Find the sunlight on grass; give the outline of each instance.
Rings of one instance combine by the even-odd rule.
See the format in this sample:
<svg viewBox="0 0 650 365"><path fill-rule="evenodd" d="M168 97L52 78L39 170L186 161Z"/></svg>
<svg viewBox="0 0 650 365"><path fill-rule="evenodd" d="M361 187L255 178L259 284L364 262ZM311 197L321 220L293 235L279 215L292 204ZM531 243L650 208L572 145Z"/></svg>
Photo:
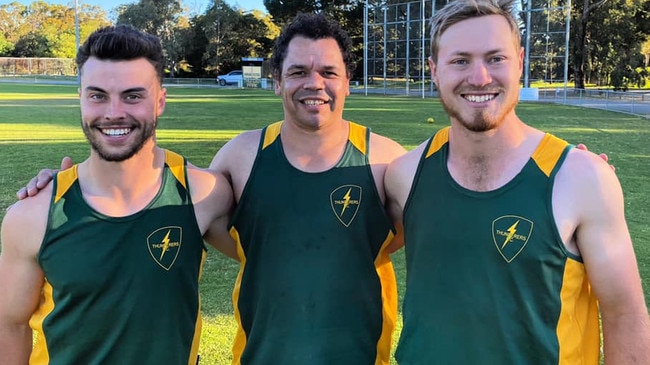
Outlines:
<svg viewBox="0 0 650 365"><path fill-rule="evenodd" d="M160 129L156 132L158 138L161 142L170 141L190 141L207 140L211 141L224 140L229 140L242 132L241 130L178 130Z"/></svg>
<svg viewBox="0 0 650 365"><path fill-rule="evenodd" d="M43 141L50 142L75 141L80 141L84 140L83 134L79 127L74 128L49 124L29 123L11 123L7 124L0 124L0 142L14 142L21 141L32 142L39 141L41 144Z"/></svg>
<svg viewBox="0 0 650 365"><path fill-rule="evenodd" d="M627 133L638 134L640 131L637 129L623 129L601 128L592 128L564 127L548 128L546 130L555 133L559 132L568 133L616 133L620 134Z"/></svg>
<svg viewBox="0 0 650 365"><path fill-rule="evenodd" d="M49 124L32 124L12 123L10 124L0 124L0 143L9 142L25 142L30 143L39 142L54 143L71 141L78 142L86 140L79 126L74 128ZM156 132L160 141L192 141L207 140L212 141L225 140L229 140L242 132L241 130L181 130L161 129Z"/></svg>
<svg viewBox="0 0 650 365"><path fill-rule="evenodd" d="M71 100L78 101L78 96L75 94L68 94L70 95L62 94L55 95L44 93L40 94L14 93L0 93L0 100L62 100Z"/></svg>
<svg viewBox="0 0 650 365"><path fill-rule="evenodd" d="M199 351L201 358L201 363L206 360L211 364L229 364L232 360L232 346L237 327L234 316L230 315L224 315L210 316L204 315Z"/></svg>

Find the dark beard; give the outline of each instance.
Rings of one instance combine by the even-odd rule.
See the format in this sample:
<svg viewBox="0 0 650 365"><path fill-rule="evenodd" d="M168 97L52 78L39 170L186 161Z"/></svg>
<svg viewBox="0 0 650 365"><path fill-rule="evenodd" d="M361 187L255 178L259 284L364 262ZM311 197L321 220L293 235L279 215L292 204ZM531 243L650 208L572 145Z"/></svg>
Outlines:
<svg viewBox="0 0 650 365"><path fill-rule="evenodd" d="M138 140L127 150L123 152L112 153L102 148L102 145L91 135L90 131L91 127L82 123L82 129L93 150L104 160L110 162L121 162L129 159L141 150L148 139L153 137L156 125L157 125L157 118L153 124L148 123L144 124ZM132 133L139 130L134 128L133 128L131 132Z"/></svg>

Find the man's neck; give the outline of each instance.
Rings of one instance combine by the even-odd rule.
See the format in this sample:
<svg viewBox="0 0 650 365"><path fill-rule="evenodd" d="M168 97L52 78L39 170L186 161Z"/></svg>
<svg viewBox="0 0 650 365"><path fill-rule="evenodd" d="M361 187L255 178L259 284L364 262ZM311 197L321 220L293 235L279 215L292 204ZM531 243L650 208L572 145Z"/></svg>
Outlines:
<svg viewBox="0 0 650 365"><path fill-rule="evenodd" d="M163 150L155 146L150 147L146 146L130 159L120 162L110 162L100 159L97 155L93 155L79 166L79 181L84 198L93 208L109 216L124 216L132 214L140 210L150 203L157 194L161 185L165 154Z"/></svg>
<svg viewBox="0 0 650 365"><path fill-rule="evenodd" d="M342 120L336 125L329 125L324 128L316 130L305 130L284 122L280 136L285 154L290 163L296 168L306 172L319 172L327 170L336 165L344 152L346 144L348 139L350 126L348 121Z"/></svg>

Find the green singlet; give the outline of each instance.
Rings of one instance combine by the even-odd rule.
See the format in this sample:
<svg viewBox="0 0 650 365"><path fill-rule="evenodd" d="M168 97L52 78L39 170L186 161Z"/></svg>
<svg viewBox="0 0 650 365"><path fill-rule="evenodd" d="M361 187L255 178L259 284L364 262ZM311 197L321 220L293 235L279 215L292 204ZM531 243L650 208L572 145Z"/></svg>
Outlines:
<svg viewBox="0 0 650 365"><path fill-rule="evenodd" d="M453 180L447 168L449 127L438 132L430 141L420 162L404 212L404 229L406 245L407 281L403 310L404 324L396 355L399 365L453 364L458 365L503 365L568 364L597 365L599 355L599 327L597 302L591 290L581 258L567 252L557 230L552 211L552 193L555 176L572 145L547 133L525 166L513 179L500 188L487 192L476 192L463 188Z"/></svg>
<svg viewBox="0 0 650 365"><path fill-rule="evenodd" d="M30 320L30 325L36 334L35 345L29 364L70 365L128 364L141 365L196 365L201 324L198 284L206 251L196 219L187 183L186 164L184 158L167 150L161 190L146 208L130 216L115 218L104 215L89 207L82 196L77 173L77 165L56 175L47 228L38 259L45 276L40 306Z"/></svg>
<svg viewBox="0 0 650 365"><path fill-rule="evenodd" d="M239 326L234 347L234 364L331 365L356 365L389 364L391 338L397 310L396 284L392 264L385 247L394 235L392 224L386 214L375 184L368 159L370 130L351 122L348 142L342 157L335 167L319 173L307 173L293 167L284 154L280 136L281 122L265 127L254 165L231 223L231 234L237 242L243 257L233 296L235 315Z"/></svg>

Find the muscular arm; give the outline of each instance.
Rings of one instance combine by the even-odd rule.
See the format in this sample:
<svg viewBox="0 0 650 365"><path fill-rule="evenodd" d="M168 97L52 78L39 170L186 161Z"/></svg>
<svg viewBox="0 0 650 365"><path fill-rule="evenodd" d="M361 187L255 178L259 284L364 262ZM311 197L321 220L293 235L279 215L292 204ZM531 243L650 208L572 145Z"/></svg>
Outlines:
<svg viewBox="0 0 650 365"><path fill-rule="evenodd" d="M3 221L1 231L2 252L0 254L0 307L0 354L2 354L2 364L12 365L17 364L23 365L28 363L32 347L32 332L28 325L29 319L39 304L41 289L44 281L43 274L37 261L36 256L42 240L47 214L47 202L50 194L41 194L41 196L27 201L17 203L6 215Z"/></svg>
<svg viewBox="0 0 650 365"><path fill-rule="evenodd" d="M387 211L397 230L397 237L393 241L388 248L389 252L393 252L404 246L403 221L403 210L410 192L420 156L424 148L424 143L415 149L395 159L388 167L385 176L384 181L387 199L386 204Z"/></svg>
<svg viewBox="0 0 650 365"><path fill-rule="evenodd" d="M393 239L389 244L387 248L387 253L393 253L404 245L404 238L402 228L401 220L395 220L390 211L389 201L387 195L387 188L385 184L388 167L393 161L406 153L404 147L391 139L372 133L370 141L370 162L376 186L386 210L394 225L396 233Z"/></svg>
<svg viewBox="0 0 650 365"><path fill-rule="evenodd" d="M261 130L253 130L244 132L234 138L223 146L214 157L209 167L212 170L225 176L231 184L236 205L238 203L251 172L256 157L261 135Z"/></svg>
<svg viewBox="0 0 650 365"><path fill-rule="evenodd" d="M561 200L572 201L573 208L565 207L576 220L575 232L572 238L568 238L569 248L577 251L583 258L590 282L599 301L603 327L605 360L607 364L650 364L650 326L634 250L625 219L622 189L612 169L597 156L581 151L571 151L566 163L558 174L554 196L554 213L560 218L560 222L570 221L571 217L563 217L558 211L562 206Z"/></svg>
<svg viewBox="0 0 650 365"><path fill-rule="evenodd" d="M227 227L234 204L232 190L230 184L223 175L207 169L201 169L193 166L188 170L189 174L193 203L199 226L203 234L204 240L223 254L234 259L238 260L235 242L230 236Z"/></svg>

